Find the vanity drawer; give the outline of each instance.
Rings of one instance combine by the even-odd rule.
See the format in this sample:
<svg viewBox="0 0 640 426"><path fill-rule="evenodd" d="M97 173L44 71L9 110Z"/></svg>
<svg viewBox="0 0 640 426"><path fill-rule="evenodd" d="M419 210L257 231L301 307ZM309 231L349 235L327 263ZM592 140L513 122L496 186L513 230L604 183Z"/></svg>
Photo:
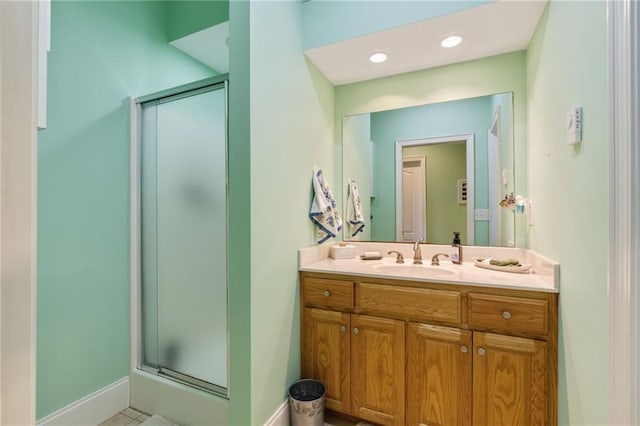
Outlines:
<svg viewBox="0 0 640 426"><path fill-rule="evenodd" d="M547 335L548 309L548 304L545 300L469 293L468 322L471 327L476 327L503 330L507 331L543 335Z"/></svg>
<svg viewBox="0 0 640 426"><path fill-rule="evenodd" d="M358 283L357 292L357 305L360 312L383 315L414 321L437 321L451 323L461 323L461 294L456 291L448 291L378 284Z"/></svg>
<svg viewBox="0 0 640 426"><path fill-rule="evenodd" d="M305 305L309 305L339 309L352 309L354 305L354 283L350 281L346 281L312 278L305 278L303 285L303 301Z"/></svg>

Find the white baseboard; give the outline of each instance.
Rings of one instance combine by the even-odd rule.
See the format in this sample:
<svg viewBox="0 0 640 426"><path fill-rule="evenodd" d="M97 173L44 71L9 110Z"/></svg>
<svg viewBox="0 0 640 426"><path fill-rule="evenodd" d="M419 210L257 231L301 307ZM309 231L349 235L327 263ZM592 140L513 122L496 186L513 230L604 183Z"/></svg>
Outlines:
<svg viewBox="0 0 640 426"><path fill-rule="evenodd" d="M266 421L264 426L289 426L290 424L289 403L288 399L281 404L270 418Z"/></svg>
<svg viewBox="0 0 640 426"><path fill-rule="evenodd" d="M129 377L125 377L63 408L36 422L36 426L81 426L96 425L111 417L129 406Z"/></svg>

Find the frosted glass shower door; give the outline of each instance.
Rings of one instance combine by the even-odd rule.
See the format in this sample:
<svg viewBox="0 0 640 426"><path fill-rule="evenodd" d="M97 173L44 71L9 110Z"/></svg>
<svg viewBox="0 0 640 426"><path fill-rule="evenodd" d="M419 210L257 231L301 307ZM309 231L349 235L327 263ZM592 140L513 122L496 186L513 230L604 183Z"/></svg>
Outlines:
<svg viewBox="0 0 640 426"><path fill-rule="evenodd" d="M186 376L227 389L227 214L226 191L226 104L224 88L176 96L142 106L142 164L142 250L143 348L143 362L169 375Z"/></svg>

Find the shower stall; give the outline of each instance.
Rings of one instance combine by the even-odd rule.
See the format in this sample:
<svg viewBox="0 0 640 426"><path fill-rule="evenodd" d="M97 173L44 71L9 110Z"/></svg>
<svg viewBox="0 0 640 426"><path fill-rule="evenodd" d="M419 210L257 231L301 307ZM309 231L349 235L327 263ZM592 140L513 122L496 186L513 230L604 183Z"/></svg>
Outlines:
<svg viewBox="0 0 640 426"><path fill-rule="evenodd" d="M135 304L134 362L137 369L222 396L228 397L227 232L227 77L217 77L140 98L134 104L134 120L136 131L132 152L133 177L133 287Z"/></svg>

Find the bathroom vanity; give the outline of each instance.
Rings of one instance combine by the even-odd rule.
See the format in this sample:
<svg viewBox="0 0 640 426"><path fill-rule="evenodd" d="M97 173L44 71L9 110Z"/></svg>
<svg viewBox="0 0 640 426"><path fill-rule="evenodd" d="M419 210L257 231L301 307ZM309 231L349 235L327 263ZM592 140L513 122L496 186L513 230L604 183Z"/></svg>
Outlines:
<svg viewBox="0 0 640 426"><path fill-rule="evenodd" d="M537 274L515 274L479 269L470 262L461 265L446 264L441 268L424 265L396 265L391 257L372 262L359 259L337 260L322 258L310 260L301 253L302 376L321 380L326 386L326 409L383 425L557 425L557 320L558 292L556 280L558 265L537 262ZM534 254L521 250L533 261ZM425 246L428 260L430 246Z"/></svg>

